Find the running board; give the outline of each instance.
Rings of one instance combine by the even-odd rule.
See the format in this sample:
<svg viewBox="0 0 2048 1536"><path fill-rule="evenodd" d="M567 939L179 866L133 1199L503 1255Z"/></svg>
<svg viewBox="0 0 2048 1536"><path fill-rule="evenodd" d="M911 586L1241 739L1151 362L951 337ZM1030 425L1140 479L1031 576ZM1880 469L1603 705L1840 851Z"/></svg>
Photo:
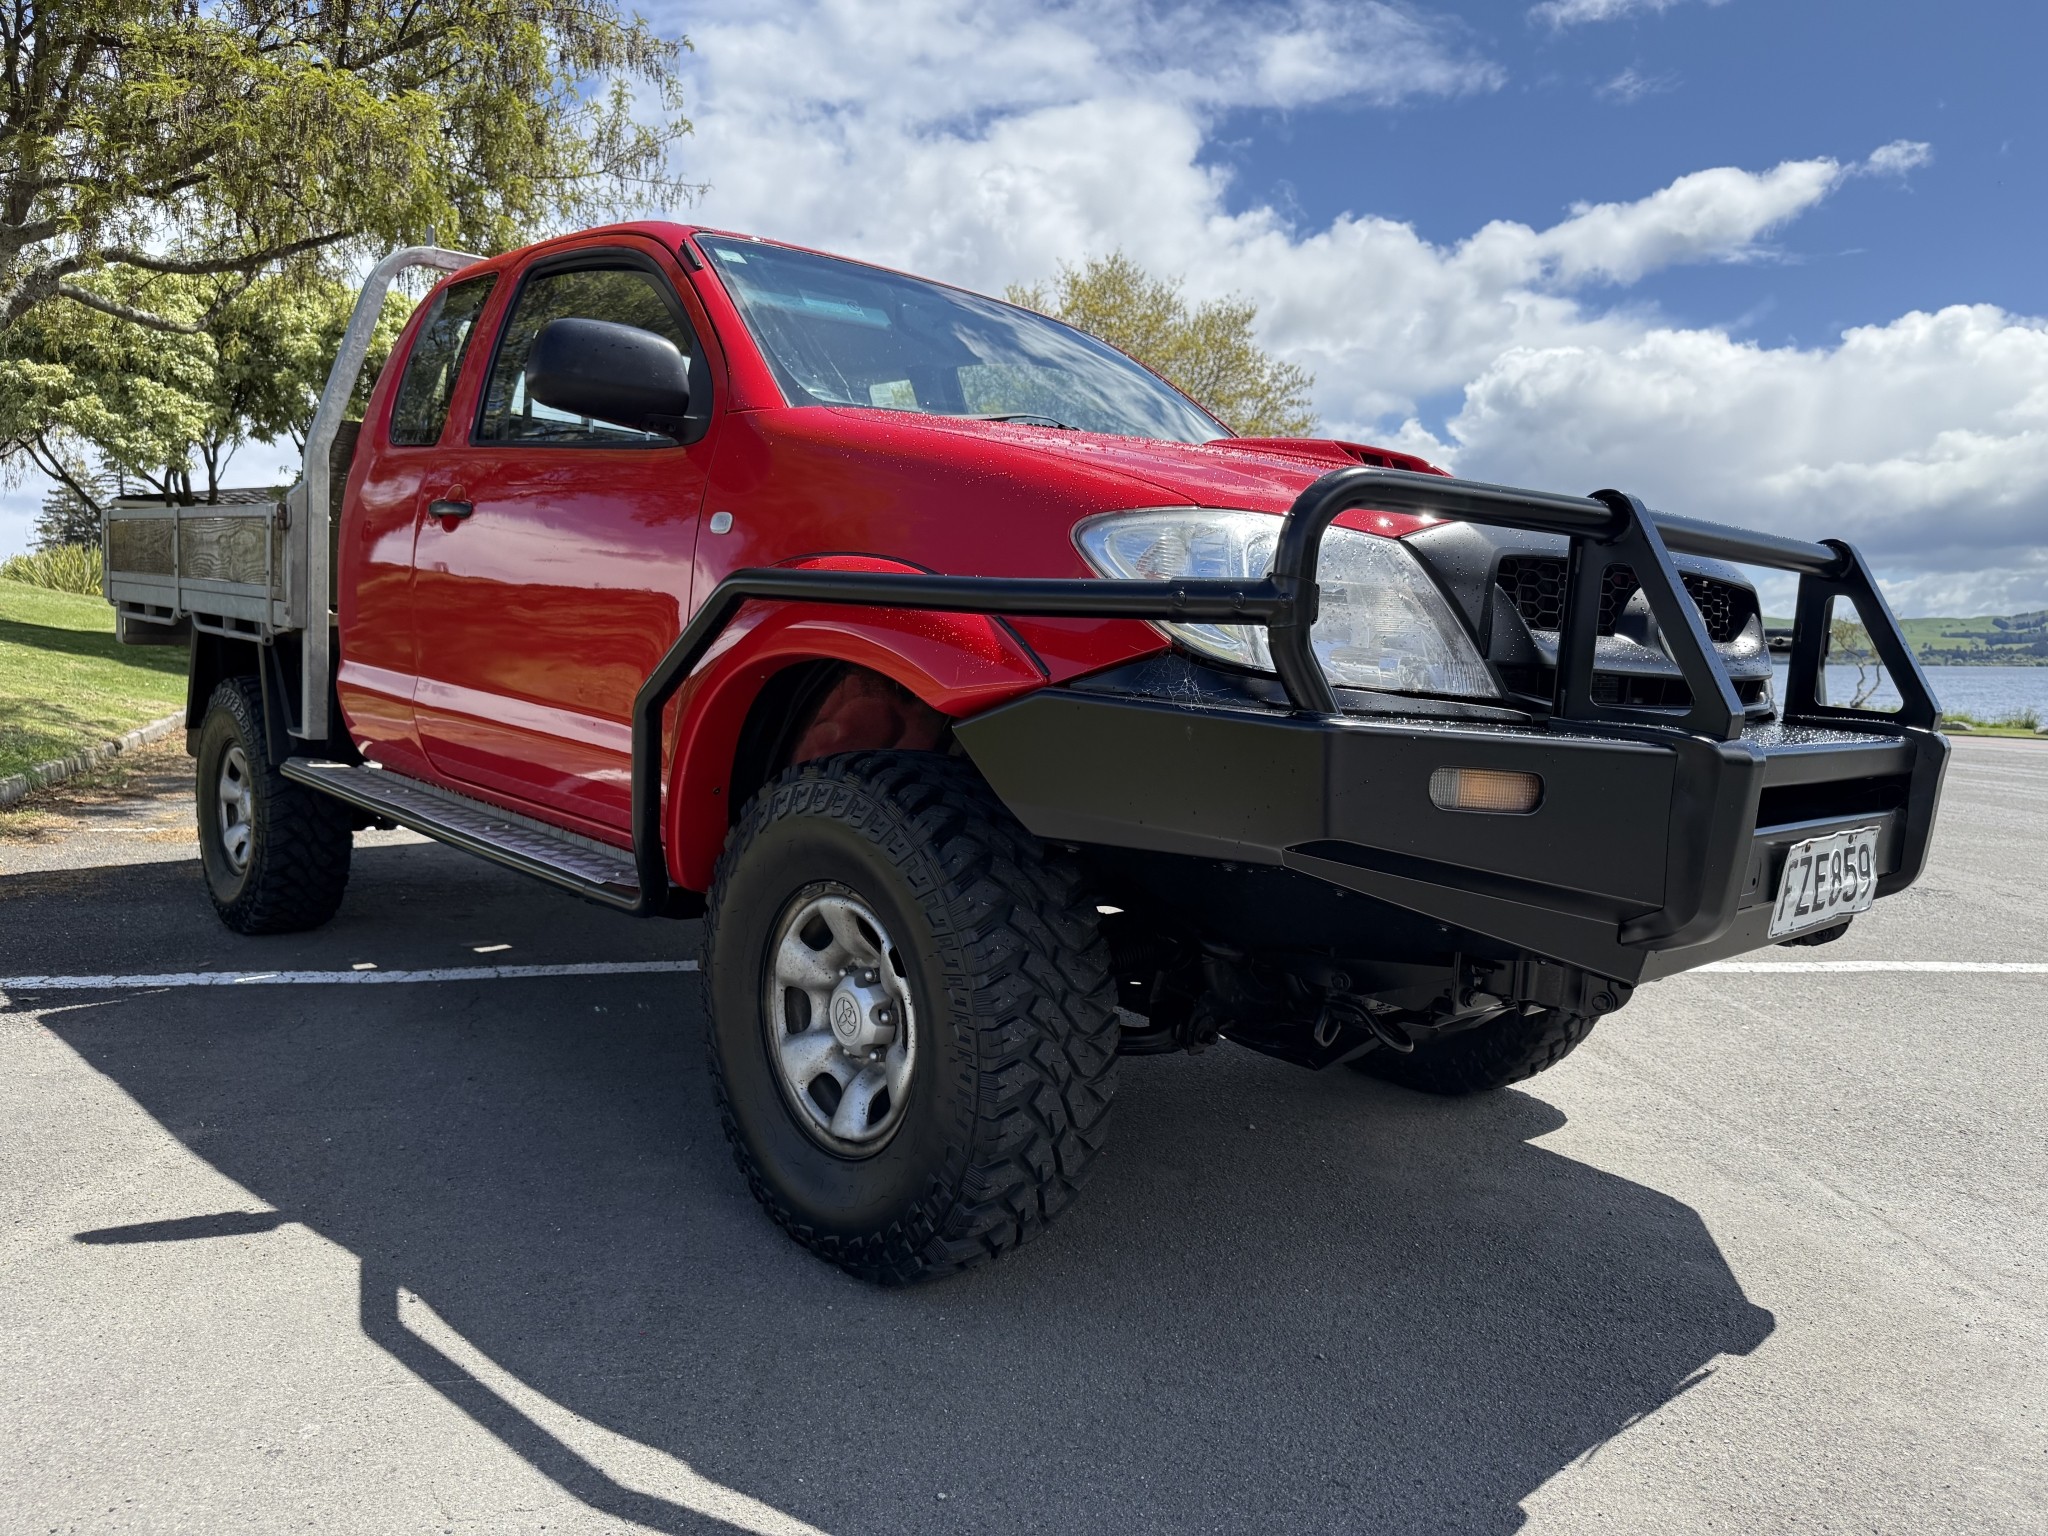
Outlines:
<svg viewBox="0 0 2048 1536"><path fill-rule="evenodd" d="M601 904L628 911L639 911L641 891L631 850L617 848L386 769L293 756L280 765L285 776L370 813L499 864L533 876Z"/></svg>

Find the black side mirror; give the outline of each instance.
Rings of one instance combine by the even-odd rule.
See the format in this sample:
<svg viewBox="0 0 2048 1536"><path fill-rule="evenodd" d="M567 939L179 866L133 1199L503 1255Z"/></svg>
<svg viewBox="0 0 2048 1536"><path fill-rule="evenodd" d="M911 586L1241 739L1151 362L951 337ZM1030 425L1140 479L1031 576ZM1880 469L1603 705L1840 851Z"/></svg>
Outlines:
<svg viewBox="0 0 2048 1536"><path fill-rule="evenodd" d="M541 329L531 348L525 368L525 387L531 399L564 412L639 431L677 436L684 430L689 404L689 363L672 341L636 326L585 318L565 318L551 321Z"/></svg>

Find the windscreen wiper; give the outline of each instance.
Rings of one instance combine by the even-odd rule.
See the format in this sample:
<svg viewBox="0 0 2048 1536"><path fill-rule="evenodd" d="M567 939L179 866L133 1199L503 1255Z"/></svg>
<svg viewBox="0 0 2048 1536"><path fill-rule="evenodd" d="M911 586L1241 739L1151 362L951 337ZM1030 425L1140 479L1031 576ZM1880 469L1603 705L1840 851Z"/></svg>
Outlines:
<svg viewBox="0 0 2048 1536"><path fill-rule="evenodd" d="M1064 430L1082 430L1074 425L1042 413L1028 412L1010 412L1006 413L961 413L960 419L967 419L996 422L1030 424Z"/></svg>

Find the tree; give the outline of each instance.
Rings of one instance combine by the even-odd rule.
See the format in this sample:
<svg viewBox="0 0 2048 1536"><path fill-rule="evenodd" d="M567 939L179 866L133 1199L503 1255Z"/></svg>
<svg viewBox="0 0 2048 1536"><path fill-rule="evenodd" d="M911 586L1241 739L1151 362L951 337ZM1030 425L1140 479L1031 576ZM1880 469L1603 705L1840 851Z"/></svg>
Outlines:
<svg viewBox="0 0 2048 1536"><path fill-rule="evenodd" d="M665 40L606 0L9 0L0 5L0 330L50 301L64 301L165 333L199 335L210 316L155 307L82 279L95 272L240 279L292 265L337 269L375 249L432 239L485 252L503 249L549 219L577 220L631 198L657 200L686 191L666 169L669 145L687 130L674 66L684 42ZM213 297L232 299L233 281Z"/></svg>
<svg viewBox="0 0 2048 1536"><path fill-rule="evenodd" d="M246 284L228 277L157 274L111 269L80 280L104 305L51 304L33 308L0 336L0 453L16 453L54 479L66 496L96 513L105 496L90 469L131 477L160 495L216 501L227 459L250 439L303 439L355 296L346 283L312 273L290 270ZM365 391L405 319L407 302L396 294L387 302L358 391ZM175 330L137 325L114 311L142 307L179 323Z"/></svg>
<svg viewBox="0 0 2048 1536"><path fill-rule="evenodd" d="M1849 707L1862 708L1872 699L1886 680L1886 675L1868 633L1860 623L1853 619L1835 618L1830 622L1828 657L1830 663L1853 668L1855 672L1854 695L1848 702Z"/></svg>
<svg viewBox="0 0 2048 1536"><path fill-rule="evenodd" d="M1319 424L1309 400L1314 377L1296 365L1280 361L1261 349L1252 332L1257 305L1238 298L1207 300L1190 308L1180 276L1156 278L1119 251L1074 267L1063 265L1049 295L1044 285L1013 285L1005 291L1008 299L1089 332L1159 373L1243 436L1312 436Z"/></svg>
<svg viewBox="0 0 2048 1536"><path fill-rule="evenodd" d="M106 501L119 492L115 477L79 466L75 474L82 491L66 484L55 484L44 499L33 530L33 548L44 551L73 546L97 546L100 539L100 511Z"/></svg>
<svg viewBox="0 0 2048 1536"><path fill-rule="evenodd" d="M0 335L0 454L25 459L85 502L96 503L87 471L96 466L126 472L161 490L176 490L208 416L204 398L211 383L211 346L203 334L141 326L119 318L113 311L143 299L180 325L202 315L196 280L115 270L86 280L107 305L50 304L33 307Z"/></svg>
<svg viewBox="0 0 2048 1536"><path fill-rule="evenodd" d="M301 449L356 297L349 285L330 278L284 273L262 280L221 306L209 308L208 336L213 349L212 372L203 400L207 415L194 448L205 468L208 500L215 500L227 458L246 441L287 439ZM350 415L359 417L368 393L411 309L401 294L388 295L357 383Z"/></svg>

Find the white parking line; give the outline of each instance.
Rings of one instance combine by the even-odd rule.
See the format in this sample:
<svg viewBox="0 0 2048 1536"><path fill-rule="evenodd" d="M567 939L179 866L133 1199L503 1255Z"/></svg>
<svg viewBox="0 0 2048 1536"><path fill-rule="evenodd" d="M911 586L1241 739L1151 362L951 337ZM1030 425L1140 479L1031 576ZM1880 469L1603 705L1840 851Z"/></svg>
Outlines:
<svg viewBox="0 0 2048 1536"><path fill-rule="evenodd" d="M0 991L72 991L237 986L379 985L695 972L695 960L454 967L417 970L202 972L117 975L35 975L0 977ZM1708 964L1688 974L1786 974L1933 973L2048 974L2048 962L1866 961L1727 961Z"/></svg>
<svg viewBox="0 0 2048 1536"><path fill-rule="evenodd" d="M1698 968L1698 973L1899 973L2048 974L2048 963L2019 962L1889 961L1883 960L1859 961L1728 961L1712 963Z"/></svg>
<svg viewBox="0 0 2048 1536"><path fill-rule="evenodd" d="M0 990L22 991L241 986L344 985L394 984L674 973L696 971L695 960L674 961L599 962L540 965L473 966L417 970L201 972L119 975L36 975L0 977Z"/></svg>

